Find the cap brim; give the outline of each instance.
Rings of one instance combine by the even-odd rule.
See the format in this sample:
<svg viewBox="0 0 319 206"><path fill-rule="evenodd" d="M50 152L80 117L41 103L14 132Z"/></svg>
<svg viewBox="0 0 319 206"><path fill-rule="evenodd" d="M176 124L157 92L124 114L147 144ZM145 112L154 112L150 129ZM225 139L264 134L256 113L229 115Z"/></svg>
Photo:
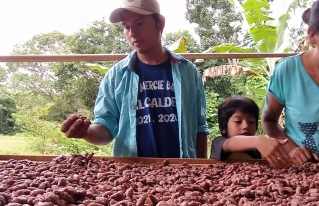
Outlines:
<svg viewBox="0 0 319 206"><path fill-rule="evenodd" d="M154 12L149 11L142 9L132 7L128 7L126 8L119 8L114 10L110 15L109 19L111 23L117 23L121 21L121 15L123 11L128 10L139 14L146 15L150 15L154 13Z"/></svg>

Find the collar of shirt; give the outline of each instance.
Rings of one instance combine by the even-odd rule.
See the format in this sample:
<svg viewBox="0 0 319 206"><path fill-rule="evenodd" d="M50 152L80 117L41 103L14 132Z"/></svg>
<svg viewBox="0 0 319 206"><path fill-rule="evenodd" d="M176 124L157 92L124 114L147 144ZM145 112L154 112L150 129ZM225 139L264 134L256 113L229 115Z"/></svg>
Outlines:
<svg viewBox="0 0 319 206"><path fill-rule="evenodd" d="M137 57L137 53L135 50L128 55L128 61L126 61L123 68L127 67L132 71L134 72L135 71L134 67ZM181 63L182 59L183 61L184 59L183 57L172 52L168 49L165 47L163 47L164 49L169 55L172 62L172 63L177 64L177 65Z"/></svg>

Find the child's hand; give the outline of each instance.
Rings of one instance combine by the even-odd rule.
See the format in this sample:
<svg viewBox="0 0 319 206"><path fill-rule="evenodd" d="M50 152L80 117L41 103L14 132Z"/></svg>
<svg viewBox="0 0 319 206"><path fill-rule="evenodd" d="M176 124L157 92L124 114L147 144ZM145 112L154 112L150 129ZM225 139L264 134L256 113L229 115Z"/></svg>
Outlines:
<svg viewBox="0 0 319 206"><path fill-rule="evenodd" d="M261 153L262 157L266 159L270 164L270 166L283 168L288 166L291 165L291 159L289 155L284 148L284 146L288 141L288 139L283 140L279 140L274 138L262 137L258 140L257 148L260 153Z"/></svg>
<svg viewBox="0 0 319 206"><path fill-rule="evenodd" d="M318 161L319 159L316 153L312 153L304 146L300 147L297 147L290 151L289 154L291 158L293 163L296 164L301 164L306 162L313 157Z"/></svg>

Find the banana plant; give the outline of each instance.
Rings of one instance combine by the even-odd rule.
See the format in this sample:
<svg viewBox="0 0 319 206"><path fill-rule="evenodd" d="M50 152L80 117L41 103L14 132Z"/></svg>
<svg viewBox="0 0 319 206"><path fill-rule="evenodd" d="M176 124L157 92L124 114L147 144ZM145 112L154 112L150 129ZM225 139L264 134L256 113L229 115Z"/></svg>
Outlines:
<svg viewBox="0 0 319 206"><path fill-rule="evenodd" d="M95 70L99 72L99 73L103 75L107 73L109 69L110 68L101 65L89 63L87 63L83 65L84 67L89 68L93 70Z"/></svg>
<svg viewBox="0 0 319 206"><path fill-rule="evenodd" d="M267 0L246 0L241 4L236 0L228 0L242 15L244 20L244 23L243 27L248 29L250 35L256 47L252 48L245 48L239 45L221 45L210 48L208 52L229 53L242 53L255 52L266 53L285 52L288 50L283 48L284 38L285 32L287 28L287 22L290 18L290 12L293 4L297 0L285 0L285 4L282 5L280 10L284 12L278 15L274 15L274 9L270 5ZM261 67L268 77L275 67L275 63L278 58L266 58L268 69L266 67L263 60L259 59L247 58L246 60L251 61L255 65ZM260 75L261 78L267 82L268 80ZM273 5L278 7L278 5L274 4Z"/></svg>
<svg viewBox="0 0 319 206"><path fill-rule="evenodd" d="M169 46L168 45L168 49L174 52L175 53L185 53L187 52L187 48L186 43L187 41L185 37L183 35L182 37Z"/></svg>

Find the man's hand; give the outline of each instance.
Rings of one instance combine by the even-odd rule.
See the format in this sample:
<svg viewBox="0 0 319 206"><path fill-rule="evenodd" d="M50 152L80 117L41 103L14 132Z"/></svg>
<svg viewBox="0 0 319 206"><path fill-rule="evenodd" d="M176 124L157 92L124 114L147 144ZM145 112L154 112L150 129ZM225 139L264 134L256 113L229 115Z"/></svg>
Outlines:
<svg viewBox="0 0 319 206"><path fill-rule="evenodd" d="M284 146L288 141L288 139L283 140L279 140L274 138L263 137L259 137L257 148L260 153L261 153L262 157L266 159L269 163L271 166L275 167L284 168L290 165L291 165L291 160L289 155L284 148Z"/></svg>
<svg viewBox="0 0 319 206"><path fill-rule="evenodd" d="M88 130L89 127L91 123L90 120L86 119L87 118L81 115L77 115L73 114L74 115L70 115L62 124L61 127L61 131L65 133L68 138L82 138L86 137Z"/></svg>
<svg viewBox="0 0 319 206"><path fill-rule="evenodd" d="M312 153L304 146L300 147L297 147L290 151L289 154L291 158L293 163L296 164L302 164L306 162L312 158L312 157L316 160L318 161L319 159L317 154L316 153Z"/></svg>

